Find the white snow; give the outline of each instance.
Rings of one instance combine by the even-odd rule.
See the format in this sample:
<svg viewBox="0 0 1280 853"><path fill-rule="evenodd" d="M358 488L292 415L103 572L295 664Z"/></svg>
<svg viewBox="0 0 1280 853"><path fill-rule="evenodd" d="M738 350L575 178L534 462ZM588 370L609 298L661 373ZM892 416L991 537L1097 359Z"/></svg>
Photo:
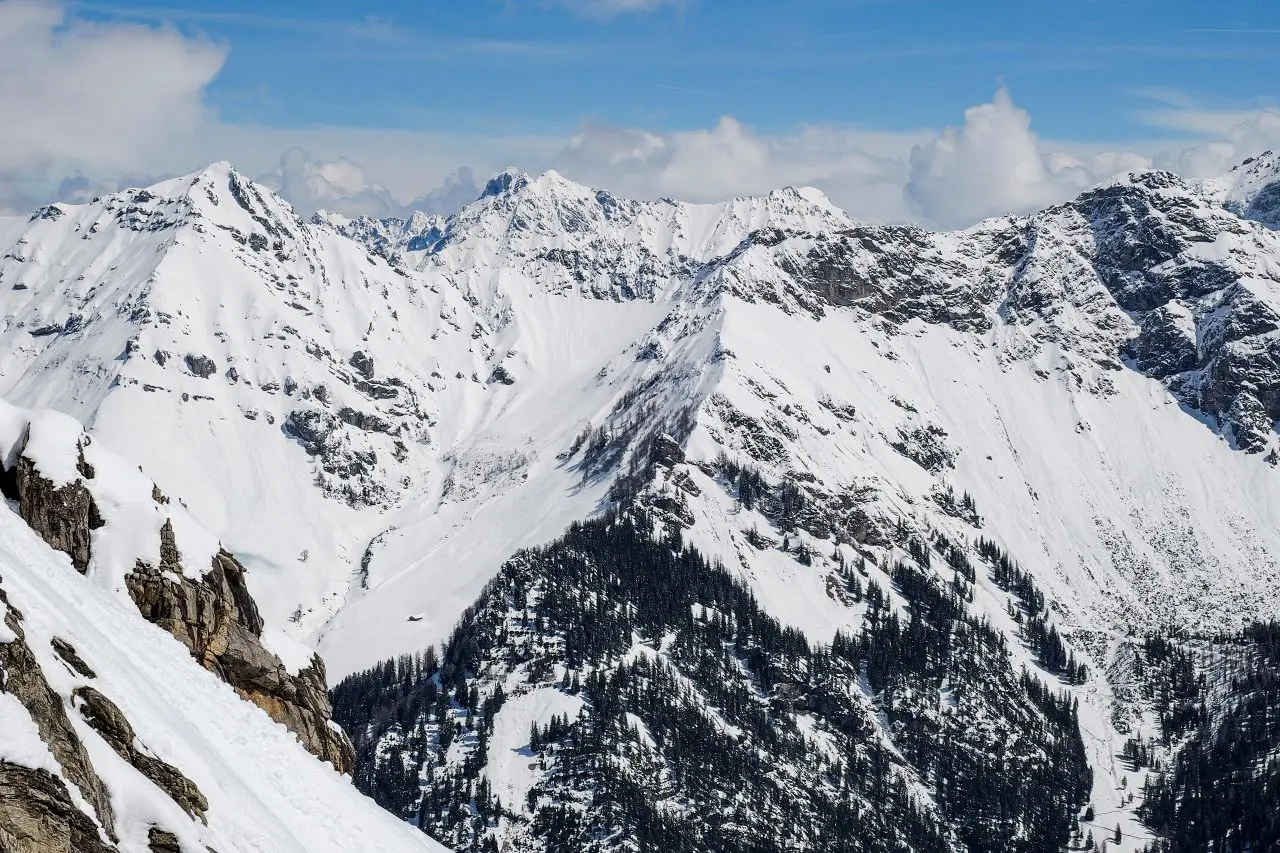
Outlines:
<svg viewBox="0 0 1280 853"><path fill-rule="evenodd" d="M183 554L225 545L249 566L249 582L270 627L265 639L293 667L317 646L333 678L446 639L458 617L515 549L547 541L605 505L611 476L583 476L581 454L565 455L578 436L596 428L629 438L691 424L689 459L763 457L731 420L751 417L779 446L761 465L771 482L807 473L881 523L941 530L956 543L993 538L1037 578L1064 629L1102 632L1175 626L1214 631L1273 613L1280 594L1280 481L1261 455L1238 453L1151 378L1104 366L1137 328L1081 258L1097 239L1081 216L1064 208L1045 228L1015 290L1043 295L1052 313L1021 312L998 295L980 303L994 327L975 333L913 320L896 328L861 309L827 307L820 318L796 299L784 263L800 263L820 241L853 223L808 189L711 205L616 200L552 175L506 175L512 189L485 197L447 222L417 222L444 231L431 251L411 251L406 226L378 232L404 263L395 269L324 225L301 224L284 203L262 191L246 211L230 188L250 186L223 165L153 188L150 201L124 192L85 206L61 206L58 219L0 221L0 391L24 406L57 408L90 425L96 438L137 459L177 506L184 500L209 537L175 526ZM679 466L699 492L688 496L690 542L741 576L770 613L819 641L860 623L863 611L828 592L836 542L803 537L816 558L807 567L777 547L758 550L745 540L753 526L779 543L783 536L693 464ZM490 777L501 798L520 807L536 773L524 748L531 719L569 711L566 694L544 687L509 700L490 748ZM1200 261L1244 265L1239 298L1278 305L1276 238L1255 224L1233 225L1194 251ZM388 433L341 426L344 465L363 457L368 472L343 479L281 431L291 411L345 408L384 419ZM1002 219L922 246L946 273L922 299L937 301L985 284ZM900 431L938 427L956 453L953 467L930 472L892 448ZM1101 805L1114 741L1104 691L1080 704L1096 762L1095 796ZM143 552L162 519L153 512L128 527L117 517L119 566ZM945 488L974 497L982 520L976 527L942 513L933 496ZM974 605L1006 630L1005 595L983 582ZM378 388L361 388L349 361L358 350L372 358ZM1231 190L1237 206L1250 202L1269 177L1263 169ZM776 247L746 240L755 229L778 227L792 235ZM203 379L186 367L185 355L211 357L217 371ZM356 509L331 493L345 486L374 492ZM0 408L7 451L24 422ZM39 464L65 477L75 458L56 453ZM1192 336L1191 315L1178 305L1174 321ZM140 494L121 471L109 483ZM344 231L373 226L329 218Z"/></svg>
<svg viewBox="0 0 1280 853"><path fill-rule="evenodd" d="M311 666L315 653L313 649L293 638L278 628L266 625L260 637L260 641L266 650L276 655L289 673L296 675L302 670Z"/></svg>
<svg viewBox="0 0 1280 853"><path fill-rule="evenodd" d="M530 734L533 723L545 727L556 715L575 720L583 706L583 700L578 696L550 687L536 687L528 692L508 698L494 719L493 733L488 746L485 771L495 794L503 806L518 813L527 809L526 799L530 790L541 776L536 767L538 759L530 747Z"/></svg>
<svg viewBox="0 0 1280 853"><path fill-rule="evenodd" d="M0 734L0 760L34 769L42 769L60 775L60 768L48 746L41 737L36 722L18 699L10 693L0 693Z"/></svg>
<svg viewBox="0 0 1280 853"><path fill-rule="evenodd" d="M141 746L185 773L209 800L208 826L189 818L157 788L114 753L68 705L68 713L109 790L119 826L122 853L145 853L147 830L154 822L177 835L184 848L266 853L369 850L400 851L443 849L414 829L390 816L357 792L347 779L306 752L293 735L192 660L187 650L164 631L143 621L133 606L76 573L65 556L53 552L11 512L0 512L0 581L14 606L23 612L26 637L53 689L66 699L74 687L86 682L59 664L49 644L54 635L70 643L98 676L88 682L117 704L133 726ZM57 770L26 712L12 696L0 693L0 756L25 764Z"/></svg>

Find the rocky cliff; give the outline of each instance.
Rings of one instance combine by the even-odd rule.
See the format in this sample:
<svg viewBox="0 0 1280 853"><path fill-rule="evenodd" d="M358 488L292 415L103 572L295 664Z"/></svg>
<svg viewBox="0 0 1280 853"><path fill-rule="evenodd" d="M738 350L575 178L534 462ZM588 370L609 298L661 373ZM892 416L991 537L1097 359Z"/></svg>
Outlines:
<svg viewBox="0 0 1280 853"><path fill-rule="evenodd" d="M0 643L0 671L3 675L0 691L18 700L34 722L40 737L63 772L65 781L46 770L0 761L0 850L16 853L58 851L95 853L113 849L107 842L117 840L110 798L67 714L61 697L52 689L26 640L21 613L10 605L1 585L0 600L4 607L8 642ZM78 809L68 788L68 781L96 816L96 823Z"/></svg>
<svg viewBox="0 0 1280 853"><path fill-rule="evenodd" d="M235 557L219 547L207 568L196 566L178 547L168 498L151 485L147 513L165 518L158 530L158 560L137 558L122 583L143 616L183 642L202 666L218 675L239 693L295 733L308 750L345 773L350 772L355 754L345 734L332 724L323 663L317 655L294 673L262 643L263 622L245 583L245 568ZM51 547L68 554L81 574L88 571L93 559L92 535L106 524L94 494L100 476L85 456L99 451L88 436L39 422L29 425L13 451L4 477L5 495L16 502L19 514ZM59 483L45 474L31 452L32 430L45 429L37 439L45 444L71 441L75 444L62 448L75 459L74 480ZM112 493L107 500L120 500Z"/></svg>

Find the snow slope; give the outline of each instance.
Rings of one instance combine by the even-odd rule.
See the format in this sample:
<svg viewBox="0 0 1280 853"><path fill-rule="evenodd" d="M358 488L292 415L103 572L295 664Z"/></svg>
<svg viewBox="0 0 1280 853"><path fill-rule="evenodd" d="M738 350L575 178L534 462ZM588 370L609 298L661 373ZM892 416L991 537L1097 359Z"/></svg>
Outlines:
<svg viewBox="0 0 1280 853"><path fill-rule="evenodd" d="M122 851L148 851L147 832L155 824L177 836L183 848L266 853L369 850L399 851L444 849L382 812L339 775L304 751L293 735L204 669L166 632L143 621L135 607L77 573L64 555L55 553L13 513L0 511L0 582L11 606L21 612L27 641L55 692L69 705L72 690L87 683L107 696L123 711L135 730L137 743L149 753L179 768L208 799L207 826L193 819L114 752L72 709L67 713L110 794ZM6 693L0 703L0 753L6 761L58 770L25 709ZM97 677L87 678L72 671L54 653L50 644L55 637L71 644Z"/></svg>
<svg viewBox="0 0 1280 853"><path fill-rule="evenodd" d="M553 539L624 492L668 511L694 545L744 578L768 612L819 642L862 623L864 607L835 591L836 565L861 553L891 557L895 531L938 531L957 544L994 540L1032 574L1074 647L1102 673L1122 636L1154 630L1216 632L1276 614L1280 593L1280 236L1269 229L1276 157L1268 154L1217 180L1191 186L1164 172L1137 173L1030 217L994 219L962 233L857 225L815 191L791 189L717 205L626 201L549 174L502 173L459 215L378 222L322 215L303 223L283 201L221 163L185 178L0 222L0 392L19 405L63 410L136 462L244 562L275 649L320 648L335 678L443 640L512 552ZM529 784L518 741L546 709L522 695L504 714L488 773L503 797L518 799ZM1096 681L1080 693L1101 787L1117 735L1108 726L1109 686ZM786 512L748 507L726 474L726 461L758 471L771 490L800 497ZM974 606L1018 643L1006 595L984 579Z"/></svg>
<svg viewBox="0 0 1280 853"><path fill-rule="evenodd" d="M958 539L985 536L999 542L1032 571L1071 622L1084 627L1134 630L1177 627L1213 632L1274 612L1280 595L1279 481L1270 466L1231 447L1182 410L1159 383L1130 371L1095 369L1090 379L1113 384L1106 395L1079 386L1072 374L1026 362L1003 363L1000 329L983 338L916 323L890 335L845 313L832 313L817 322L760 305L735 304L727 308L722 343L736 355L690 442L690 458L710 461L726 449L780 480L799 471L814 476L824 491L837 496L861 492L869 516L914 519L947 529ZM692 531L700 548L740 568L773 613L824 638L847 620L825 592L823 576L748 548L742 535L756 519L737 519L737 507L712 483L700 483L707 500L693 502L701 516ZM905 432L924 426L939 427L955 459L932 472L893 448ZM735 424L742 415L792 437L774 460L753 455L753 435ZM982 522L976 526L948 516L936 498L946 490L973 496ZM834 544L827 540L817 550L830 556Z"/></svg>
<svg viewBox="0 0 1280 853"><path fill-rule="evenodd" d="M1261 454L1278 446L1270 424L1280 385L1270 367L1277 311L1276 237L1224 208L1224 197L1156 173L1130 178L1028 219L1000 219L954 235L856 225L811 189L711 205L627 201L547 175L500 174L473 205L445 221L299 220L282 200L219 164L192 176L0 223L1 389L16 402L67 410L137 461L249 565L252 588L274 630L321 649L337 677L390 655L440 642L505 557L600 509L617 477L639 470L663 433L707 464L723 451L760 464L773 479L810 474L864 526L946 516L938 504L947 489L975 498L983 528L1031 568L1074 625L1108 629L1175 624L1225 628L1269 610L1280 586L1274 476ZM779 617L825 636L854 617L826 593L825 579L786 556L742 550L742 527L724 502L706 498L694 536L746 576ZM929 471L893 448L933 435L958 454Z"/></svg>
<svg viewBox="0 0 1280 853"><path fill-rule="evenodd" d="M588 423L604 421L627 391L662 371L659 361L636 358L637 344L667 316L666 293L681 288L697 260L735 247L748 227L834 215L826 204L792 194L713 207L616 203L631 223L610 247L644 238L629 260L650 297L623 301L597 297L629 288L618 275L601 270L594 290L577 286L584 273L547 258L588 203L606 223L597 197L550 174L535 181L517 175L456 219L429 271L394 267L324 225L303 223L276 197L220 163L194 175L79 206L51 205L30 218L0 221L0 307L6 351L0 358L0 389L19 405L60 408L89 424L104 441L139 462L251 568L251 584L268 623L312 645L321 637L335 675L445 634L497 564L518 547L544 540L599 507L609 483L566 468L557 458Z"/></svg>

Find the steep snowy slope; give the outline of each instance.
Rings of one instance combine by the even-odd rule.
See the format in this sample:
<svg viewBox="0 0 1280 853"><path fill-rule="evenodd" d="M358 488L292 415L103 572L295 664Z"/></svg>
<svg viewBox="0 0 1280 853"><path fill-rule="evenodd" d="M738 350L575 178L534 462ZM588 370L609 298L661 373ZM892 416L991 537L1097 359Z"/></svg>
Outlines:
<svg viewBox="0 0 1280 853"><path fill-rule="evenodd" d="M934 607L899 559L959 592L976 621L1006 638L1010 663L1071 694L1093 774L1088 797L1133 839L1150 838L1137 819L1127 768L1116 760L1127 723L1107 681L1132 632L1222 632L1274 613L1280 597L1276 519L1277 293L1277 237L1170 174L1135 175L1026 220L995 220L963 234L930 234L913 229L794 223L752 230L738 245L688 272L684 286L667 291L668 317L638 343L636 356L665 367L650 385L620 383L619 405L568 447L566 462L577 470L616 477L611 497L657 515L659 526L742 579L766 612L820 643L857 631L867 668L881 660L879 623L849 577L849 562L866 561L863 577L888 589L903 621ZM579 830L643 839L653 817L611 814L574 775L612 729L596 708L625 708L640 732L670 725L672 711L627 691L627 663L583 653L573 627L603 616L555 621L564 601L603 599L631 616L642 647L679 649L670 659L715 727L728 700L703 686L684 652L718 644L675 619L665 639L645 642L646 609L593 587L559 593L546 612L528 590L565 567L559 559L526 577L538 552L519 556L467 613L438 674L401 661L343 684L338 701L372 702L349 721L382 720L359 746L366 789L455 845L480 849L492 836L533 851ZM938 664L957 670L899 674L865 686L886 715L879 724L957 825L1008 840L1027 827L992 829L980 796L953 797L978 782L962 768L954 778L931 776L934 760L955 772L984 747L970 738L989 725L1014 743L1022 736L1012 696L985 710L946 698L953 689L1002 693L975 673L996 671L949 650ZM549 684L558 683L562 703L590 678L593 706L554 727L566 750L521 746L541 767L515 771L527 804L498 799L515 814L498 817L481 801L471 831L459 829L453 815L476 791L510 788L512 769L485 744L538 723ZM599 226L580 235L573 228L603 214L581 193L558 209L558 227L507 204L520 240L496 240L503 270L529 270L540 234L559 228L567 245L592 245L594 258L629 257ZM754 677L769 708L824 708L817 662L795 669L791 657L760 670L763 641L738 635L721 641ZM640 786L674 825L663 830L695 848L707 791L660 776L607 781ZM465 255L473 225L460 236L443 235L416 265L478 278L495 260ZM768 829L736 824L742 846L773 843L820 849L806 836L771 837ZM428 782L426 799L398 790L384 768L404 762ZM615 289L589 265L576 290L624 300L644 291ZM643 758L682 778L667 728ZM587 828L546 815L565 799L585 804ZM813 727L819 744L840 728L826 709L794 724ZM704 744L720 770L738 760L730 746ZM476 734L459 742L436 733L457 718ZM756 783L745 770L708 799ZM782 773L801 774L818 756L787 762ZM387 707L398 707L400 725L385 730ZM865 850L885 840L868 825ZM639 427L660 421L666 441ZM702 597L692 608L721 609Z"/></svg>
<svg viewBox="0 0 1280 853"><path fill-rule="evenodd" d="M749 227L841 218L825 204L790 194L714 207L622 204L631 230L601 235L575 223L594 210L596 229L610 224L597 197L552 175L534 181L511 175L455 221L431 270L395 269L327 228L300 222L282 201L219 164L193 176L75 207L55 206L4 226L6 251L0 274L7 352L0 363L6 392L23 404L58 407L92 424L99 436L143 462L166 490L184 493L192 508L253 570L250 582L268 621L312 642L345 602L356 605L332 627L326 649L339 673L446 632L499 562L517 547L546 540L599 506L609 484L570 470L556 459L588 422L603 418L626 391L665 371L655 358L636 360L637 342L664 320L668 293L682 288L697 260L735 247ZM645 242L631 254L632 276L652 298L619 302L577 285L586 274L553 250L620 252L635 232ZM631 287L602 262L592 287L607 295ZM564 241L565 228L582 230L581 250ZM365 618L382 625L386 635L370 637ZM616 374L612 382L595 381L602 369Z"/></svg>
<svg viewBox="0 0 1280 853"><path fill-rule="evenodd" d="M75 557L55 552L7 506L0 516L0 655L6 677L0 685L0 841L6 849L42 851L145 851L172 850L275 851L428 850L441 848L384 813L352 788L348 779L309 754L295 736L205 668L166 629L147 623L124 588L123 574L135 558L156 560L162 518L127 497L141 475L83 441L77 462L74 421L45 414L23 453L39 460L47 475L93 466L101 514L91 538L96 557L85 570L72 564ZM167 511L187 565L216 552L216 542L175 505ZM21 413L5 407L2 420L6 433Z"/></svg>
<svg viewBox="0 0 1280 853"><path fill-rule="evenodd" d="M551 242L575 259L575 289L615 298L649 292L670 307L664 321L635 344L635 357L659 363L677 390L652 390L606 371L596 376L659 415L694 460L712 461L723 451L762 466L773 478L814 477L821 486L799 485L867 520L946 516L946 495L972 494L984 517L983 533L1011 546L1079 625L1092 627L1237 626L1271 609L1277 594L1276 479L1258 454L1274 449L1278 380L1274 359L1280 241L1168 175L1150 173L1103 188L1028 220L996 220L967 233L934 235L908 229L854 227L796 193L797 214L755 218L752 205L787 210L777 196L712 216L672 204L673 228L655 229L655 206L626 205L547 176L530 183L556 191L521 195L522 176L506 176L517 192L491 195L459 216L417 265L481 291L496 275L544 281ZM821 575L796 580L786 562L769 570L743 564L777 613L828 635L847 618L824 592ZM624 275L659 254L655 233L680 257L702 258L679 288L626 288L616 281L664 281L680 269L661 265L647 278ZM634 428L616 413L591 423L617 445L644 454ZM724 535L737 524L710 507L718 546L702 545L734 565L742 543ZM725 221L744 223L747 236L733 245L723 230ZM691 224L704 217L717 225L704 233Z"/></svg>
<svg viewBox="0 0 1280 853"><path fill-rule="evenodd" d="M220 165L188 178L6 223L0 278L7 350L0 375L15 400L69 410L145 464L247 562L266 620L322 647L336 674L441 639L505 557L600 509L616 477L643 471L658 437L667 433L705 463L724 450L762 465L770 476L813 475L823 484L802 486L857 517L846 532L941 514L947 491L976 498L986 534L1013 548L1080 626L1109 628L1178 623L1231 626L1259 614L1277 591L1274 476L1262 457L1273 450L1280 399L1274 351L1277 238L1219 205L1220 199L1159 173L1137 176L1026 220L997 220L957 235L854 225L815 192L790 190L716 205L629 202L556 176L498 175L477 202L445 222L333 223L396 261L392 266L321 224L301 223L283 202ZM820 572L799 577L791 559L757 555L739 567L783 618L828 635L851 617L826 595ZM710 501L705 529L731 564L738 564L739 529Z"/></svg>
<svg viewBox="0 0 1280 853"><path fill-rule="evenodd" d="M1034 803L1009 825L987 820L1008 807L972 762L994 743L1049 740L1067 756L1075 724L1086 736L1095 802L1134 813L1114 758L1120 733L1106 673L1133 632L1231 630L1274 613L1280 597L1280 439L1280 242L1259 205L1274 170L1264 158L1221 181L1192 186L1165 172L1137 173L1031 217L997 219L957 234L855 224L811 189L710 205L628 201L548 175L499 174L476 202L449 219L300 221L286 204L222 164L185 178L0 223L0 389L21 403L67 410L137 460L241 558L268 627L319 647L336 677L448 640L456 657L401 696L402 665L390 665L392 692L353 704L362 785L408 816L425 781L442 828L468 845L537 837L538 790L583 793L565 764L518 768L484 744L571 709L571 676L628 679L637 654L673 665L685 706L625 705L665 762L661 721L688 712L710 726L708 754L728 754L714 790L666 788L662 777L617 780L650 798L689 797L705 809L746 781L732 773L782 747L788 755L767 796L788 804L792 786L841 788L846 765L894 755L874 776L921 800L919 837L940 848L1005 832L1031 839ZM528 588L574 566L578 551L526 578L540 551L503 565L519 549L557 540L572 523L618 506L727 571L753 594L737 615L765 628L737 637L704 590L689 594L696 624L571 576L560 591L571 601L606 601L654 631L621 657L611 645L585 669L562 646L578 612L517 613ZM942 661L905 659L890 616L941 644L972 631L979 645ZM480 768L487 766L513 818L473 813ZM1043 776L1044 754L1019 753L1017 772L1061 793L1075 785ZM1068 713L1036 685L1058 679L1080 705ZM815 844L820 833L785 839L748 820L755 842ZM458 828L479 818L517 821L515 831ZM742 657L696 663L722 642L741 647ZM950 743L945 786L932 768L938 743ZM823 705L831 665L845 712ZM1073 794L1053 803L1052 826L1069 822ZM758 726L752 703L791 710ZM675 850L700 831L681 814ZM858 681L886 658L903 671ZM859 789L854 798L869 808L889 794ZM505 712L495 708L498 684L516 695ZM750 729L750 749L720 735ZM821 742L839 761L808 761ZM842 814L839 795L816 807ZM966 686L993 700L965 702Z"/></svg>
<svg viewBox="0 0 1280 853"><path fill-rule="evenodd" d="M1280 226L1280 155L1273 151L1268 150L1233 167L1226 175L1202 181L1201 190L1241 217L1255 220L1273 229Z"/></svg>

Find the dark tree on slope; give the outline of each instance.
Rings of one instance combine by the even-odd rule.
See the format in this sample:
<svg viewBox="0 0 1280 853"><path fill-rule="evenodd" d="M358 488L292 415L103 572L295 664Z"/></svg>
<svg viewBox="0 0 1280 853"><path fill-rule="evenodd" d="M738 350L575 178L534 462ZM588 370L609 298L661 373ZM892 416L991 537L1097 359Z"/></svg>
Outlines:
<svg viewBox="0 0 1280 853"><path fill-rule="evenodd" d="M1157 776L1145 793L1144 819L1162 838L1154 849L1171 853L1212 850L1216 853L1253 853L1280 848L1280 622L1255 624L1236 639L1215 643L1215 654L1200 666L1230 677L1226 698L1213 700L1199 679L1194 656L1164 640L1148 641L1144 650L1157 669L1163 735L1175 742L1187 733L1186 743L1176 752L1171 772ZM1211 700L1218 704L1213 713L1204 705Z"/></svg>
<svg viewBox="0 0 1280 853"><path fill-rule="evenodd" d="M507 849L538 851L946 851L958 849L1057 851L1083 795L1083 755L1072 707L1036 681L1011 670L997 634L969 615L964 600L921 571L905 566L894 577L911 610L905 621L889 611L886 592L874 586L866 593L877 609L866 630L820 649L764 613L746 588L668 532L658 536L648 515L632 509L572 528L561 541L513 558L462 620L436 666L426 655L385 663L345 681L334 690L335 715L357 742L360 788L457 850L486 850L500 838ZM483 784L484 746L506 698L495 687L513 682L577 693L584 710L529 734L543 773L525 803L499 803ZM892 723L892 744L879 732L873 704L861 690L865 676ZM401 766L422 768L423 796L401 783ZM920 781L930 789L935 807L912 789Z"/></svg>

